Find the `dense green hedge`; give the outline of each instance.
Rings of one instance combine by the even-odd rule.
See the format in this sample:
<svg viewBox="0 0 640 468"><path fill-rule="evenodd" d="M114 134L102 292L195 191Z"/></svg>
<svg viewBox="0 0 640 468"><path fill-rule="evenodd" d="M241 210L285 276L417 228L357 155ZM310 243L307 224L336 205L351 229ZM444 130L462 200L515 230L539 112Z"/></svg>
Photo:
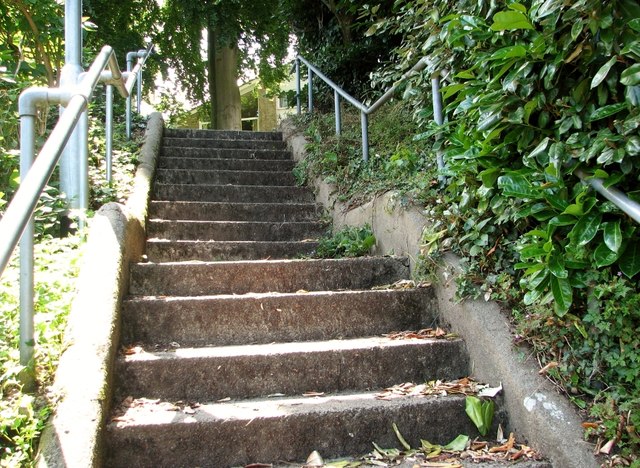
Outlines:
<svg viewBox="0 0 640 468"><path fill-rule="evenodd" d="M510 221L518 231L519 269L526 271L522 285L527 289L526 303L552 302L559 316L585 301L585 293L598 282L585 273L613 266L630 279L640 272L640 246L635 224L610 204L598 199L573 173L580 168L637 196L640 141L638 134L640 93L640 5L634 0L604 2L581 0L570 5L560 0L521 2L467 1L399 2L395 17L378 22L370 31L403 32L406 41L397 51L398 69L402 71L424 54L432 59L429 72L448 71L443 92L448 120L442 130L429 123L427 93L419 91L428 77L404 94L411 96L427 131L422 136L437 139L444 149L450 181L447 191L460 194L465 201L459 208L488 227ZM488 243L469 247L471 254L480 255Z"/></svg>

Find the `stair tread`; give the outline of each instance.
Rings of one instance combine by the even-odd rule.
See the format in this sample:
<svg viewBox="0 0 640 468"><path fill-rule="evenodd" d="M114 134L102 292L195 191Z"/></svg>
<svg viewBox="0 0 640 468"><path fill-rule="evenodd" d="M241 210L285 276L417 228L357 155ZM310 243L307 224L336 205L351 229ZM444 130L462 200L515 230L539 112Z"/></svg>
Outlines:
<svg viewBox="0 0 640 468"><path fill-rule="evenodd" d="M185 359L203 359L262 356L287 357L285 356L304 353L338 353L344 351L351 351L393 348L428 347L435 344L444 346L448 343L460 344L461 340L457 338L447 339L426 338L422 339L394 339L382 336L314 341L259 344L245 344L221 346L189 347L181 347L169 350L144 350L137 353L124 355L122 358L125 363L134 362Z"/></svg>
<svg viewBox="0 0 640 468"><path fill-rule="evenodd" d="M289 417L306 413L339 413L348 411L354 408L368 408L373 409L377 407L389 408L409 406L432 405L442 401L464 402L465 395L443 395L423 397L409 396L402 396L392 399L378 399L379 391L366 391L362 392L339 392L311 397L299 396L285 396L275 395L271 397L219 402L199 402L192 412L180 411L175 404L168 402L142 400L139 405L133 405L107 425L113 429L135 426L174 424L191 424L195 422L253 421L257 418L266 419L279 419L285 415Z"/></svg>

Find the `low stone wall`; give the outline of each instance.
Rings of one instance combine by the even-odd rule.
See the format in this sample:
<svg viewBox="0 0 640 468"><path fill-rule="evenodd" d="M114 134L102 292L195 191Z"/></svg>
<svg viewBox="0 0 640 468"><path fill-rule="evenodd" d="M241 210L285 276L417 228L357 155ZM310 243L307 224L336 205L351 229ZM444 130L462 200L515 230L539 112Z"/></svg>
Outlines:
<svg viewBox="0 0 640 468"><path fill-rule="evenodd" d="M530 349L515 347L508 319L495 302L475 301L455 302L455 278L459 273L458 260L453 254L446 254L444 267L438 272L439 280L434 286L441 319L451 330L463 337L472 360L472 375L477 379L494 385L503 384L503 401L509 414L510 430L515 432L520 440L524 440L551 460L554 466L561 468L583 468L600 466L592 452L592 446L583 440L581 421L574 408L566 398L558 394L554 386L538 373L538 365ZM394 193L387 193L361 206L349 210L332 195L333 188L321 180L314 180L316 201L326 207L334 222L334 230L346 225L361 226L369 222L376 237L375 255L391 254L409 256L413 268L420 249L422 232L429 221L424 215L422 210L416 207L406 209L397 205ZM281 130L296 160L304 159L306 142L289 120L281 123Z"/></svg>
<svg viewBox="0 0 640 468"><path fill-rule="evenodd" d="M163 132L163 121L160 113L155 113L150 116L135 178L134 189L126 205L109 203L99 209L90 221L90 228L78 282L78 292L73 303L65 335L66 349L60 360L53 389L59 400L57 409L44 430L40 444L37 465L41 467L101 467L102 452L101 432L110 410L113 367L119 341L120 305L129 283L129 262L138 260L143 253L145 242L145 226L149 194Z"/></svg>

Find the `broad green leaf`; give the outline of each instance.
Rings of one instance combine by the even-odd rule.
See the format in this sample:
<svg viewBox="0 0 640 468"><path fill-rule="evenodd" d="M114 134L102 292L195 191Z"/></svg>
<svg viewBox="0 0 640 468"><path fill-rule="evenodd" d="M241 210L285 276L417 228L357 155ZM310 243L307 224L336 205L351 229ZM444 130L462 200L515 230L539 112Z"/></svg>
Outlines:
<svg viewBox="0 0 640 468"><path fill-rule="evenodd" d="M465 84L452 84L441 89L443 99L446 99L457 93L461 90L467 87L466 86Z"/></svg>
<svg viewBox="0 0 640 468"><path fill-rule="evenodd" d="M490 168L480 172L479 177L482 181L483 185L490 188L494 186L496 182L501 171L501 168Z"/></svg>
<svg viewBox="0 0 640 468"><path fill-rule="evenodd" d="M640 62L632 65L626 69L621 73L620 82L627 86L632 86L640 84Z"/></svg>
<svg viewBox="0 0 640 468"><path fill-rule="evenodd" d="M549 270L552 274L558 278L568 278L568 273L565 267L564 257L560 254L554 252L549 259L548 266Z"/></svg>
<svg viewBox="0 0 640 468"><path fill-rule="evenodd" d="M590 116L590 121L596 121L601 119L606 118L619 112L627 107L625 101L620 103L607 105L599 108L595 110Z"/></svg>
<svg viewBox="0 0 640 468"><path fill-rule="evenodd" d="M636 18L628 22L628 26L632 29L638 32L640 32L640 18Z"/></svg>
<svg viewBox="0 0 640 468"><path fill-rule="evenodd" d="M564 278L559 278L553 275L550 278L551 291L555 302L555 311L560 316L564 316L571 306L572 300L572 295L573 291L568 279Z"/></svg>
<svg viewBox="0 0 640 468"><path fill-rule="evenodd" d="M468 436L460 434L452 441L443 447L445 449L451 451L459 452L465 450L469 442L470 438Z"/></svg>
<svg viewBox="0 0 640 468"><path fill-rule="evenodd" d="M640 271L640 245L637 241L631 240L627 246L618 264L621 270L627 277L632 278Z"/></svg>
<svg viewBox="0 0 640 468"><path fill-rule="evenodd" d="M593 256L594 261L597 267L609 266L615 262L619 258L620 254L613 251L603 242L595 250Z"/></svg>
<svg viewBox="0 0 640 468"><path fill-rule="evenodd" d="M467 396L465 402L465 411L466 413L474 423L481 435L485 436L490 428L492 423L495 406L492 400L484 402L473 396Z"/></svg>
<svg viewBox="0 0 640 468"><path fill-rule="evenodd" d="M495 51L487 60L497 60L506 58L523 57L526 55L526 48L521 45L510 46L504 47Z"/></svg>
<svg viewBox="0 0 640 468"><path fill-rule="evenodd" d="M598 71L593 78L591 82L590 88L592 89L598 86L607 76L611 68L617 61L617 56L613 56L610 60L605 63Z"/></svg>
<svg viewBox="0 0 640 468"><path fill-rule="evenodd" d="M575 244L579 246L583 246L589 243L595 236L601 223L602 218L602 214L598 212L591 212L581 217L569 234Z"/></svg>
<svg viewBox="0 0 640 468"><path fill-rule="evenodd" d="M504 195L520 198L533 198L537 197L538 193L525 177L513 174L511 175L503 175L498 178L498 187L503 191Z"/></svg>
<svg viewBox="0 0 640 468"><path fill-rule="evenodd" d="M495 31L530 29L534 29L528 18L523 12L514 10L510 11L505 11L496 13L493 18L493 23L490 28Z"/></svg>
<svg viewBox="0 0 640 468"><path fill-rule="evenodd" d="M548 221L549 225L556 226L565 226L572 225L576 224L576 219L574 216L566 214L562 214L560 215L555 217Z"/></svg>
<svg viewBox="0 0 640 468"><path fill-rule="evenodd" d="M620 221L620 220L603 223L604 242L609 249L614 252L618 252L622 244L622 235L620 225Z"/></svg>
<svg viewBox="0 0 640 468"><path fill-rule="evenodd" d="M523 13L527 13L527 9L523 4L515 2L508 5L508 8L519 11Z"/></svg>

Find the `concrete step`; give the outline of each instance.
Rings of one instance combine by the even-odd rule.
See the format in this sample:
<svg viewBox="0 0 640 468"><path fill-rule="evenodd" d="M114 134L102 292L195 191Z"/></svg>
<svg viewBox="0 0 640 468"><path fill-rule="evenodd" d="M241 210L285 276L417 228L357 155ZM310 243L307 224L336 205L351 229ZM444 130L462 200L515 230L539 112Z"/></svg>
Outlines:
<svg viewBox="0 0 640 468"><path fill-rule="evenodd" d="M268 160L282 160L291 161L292 157L290 152L282 149L263 149L229 148L219 148L215 147L207 148L200 148L176 146L161 147L160 154L160 160L167 157L174 158L189 158L218 159L245 159Z"/></svg>
<svg viewBox="0 0 640 468"><path fill-rule="evenodd" d="M393 257L361 257L352 259L240 261L236 262L189 262L167 263L139 263L131 265L130 295L169 295L184 296L226 294L239 294L269 292L286 292L349 289L369 289L374 286L388 284L409 277L408 259Z"/></svg>
<svg viewBox="0 0 640 468"><path fill-rule="evenodd" d="M317 239L326 233L327 227L319 222L266 222L232 221L154 220L148 220L148 239L187 240L245 241L287 241L311 239Z"/></svg>
<svg viewBox="0 0 640 468"><path fill-rule="evenodd" d="M303 256L310 256L319 244L314 241L196 241L182 240L178 241L158 240L148 240L146 244L146 254L149 261L154 262L171 262L197 260L210 262L214 261L286 259L299 258Z"/></svg>
<svg viewBox="0 0 640 468"><path fill-rule="evenodd" d="M201 170L251 171L290 171L294 168L296 163L291 160L264 160L260 159L202 158L178 157L160 157L158 163L158 169L178 169Z"/></svg>
<svg viewBox="0 0 640 468"><path fill-rule="evenodd" d="M295 180L291 172L262 171L237 171L215 170L175 169L157 169L155 179L158 183L169 184L205 184L226 185L230 184L237 185L287 186L291 186L295 185Z"/></svg>
<svg viewBox="0 0 640 468"><path fill-rule="evenodd" d="M196 129L176 129L166 128L164 131L164 137L175 138L183 138L187 139L196 138L219 139L261 140L268 140L283 141L282 132L262 132L244 131L222 130Z"/></svg>
<svg viewBox="0 0 640 468"><path fill-rule="evenodd" d="M185 201L247 203L311 203L315 201L313 193L307 187L283 186L254 186L212 185L170 184L154 183L153 197L155 200L176 201Z"/></svg>
<svg viewBox="0 0 640 468"><path fill-rule="evenodd" d="M147 345L177 343L183 346L224 346L240 343L257 344L264 343L339 339L378 335L394 330L415 330L436 325L437 312L433 300L433 292L429 287L403 290L332 291L281 294L277 293L191 297L165 297L145 296L129 297L123 302L122 317L122 341L127 344L142 343Z"/></svg>
<svg viewBox="0 0 640 468"><path fill-rule="evenodd" d="M294 395L310 392L333 393L346 390L360 391L390 387L398 382L425 382L436 379L451 380L463 377L470 373L463 341L459 339L417 339L395 340L383 337L370 337L341 340L316 341L172 349L168 351L147 350L134 354L121 356L117 363L117 389L116 400L129 396L176 401L216 401L224 398L239 399L262 397L273 394Z"/></svg>
<svg viewBox="0 0 640 468"><path fill-rule="evenodd" d="M339 395L311 398L289 398L203 404L186 412L175 406L150 402L129 408L124 415L107 425L106 467L210 467L221 468L259 463L297 462L295 466L301 466L312 451L317 449L326 459L371 452L373 441L384 447L400 447L392 426L395 422L410 446L419 447L421 438L444 445L462 433L474 437L479 435L470 419L465 416L465 397L460 395L420 398L405 397L387 401L377 400L374 393L352 393ZM493 424L505 423L504 415L498 411Z"/></svg>
<svg viewBox="0 0 640 468"><path fill-rule="evenodd" d="M179 147L202 148L246 149L255 150L286 150L286 144L284 141L247 139L248 140L230 139L189 138L191 139L180 138L164 137L162 143L163 147Z"/></svg>
<svg viewBox="0 0 640 468"><path fill-rule="evenodd" d="M169 219L223 221L249 221L253 220L270 221L309 221L317 219L321 211L321 206L314 203L290 203L286 204L276 203L227 203L184 201L152 201L149 205L149 219Z"/></svg>

